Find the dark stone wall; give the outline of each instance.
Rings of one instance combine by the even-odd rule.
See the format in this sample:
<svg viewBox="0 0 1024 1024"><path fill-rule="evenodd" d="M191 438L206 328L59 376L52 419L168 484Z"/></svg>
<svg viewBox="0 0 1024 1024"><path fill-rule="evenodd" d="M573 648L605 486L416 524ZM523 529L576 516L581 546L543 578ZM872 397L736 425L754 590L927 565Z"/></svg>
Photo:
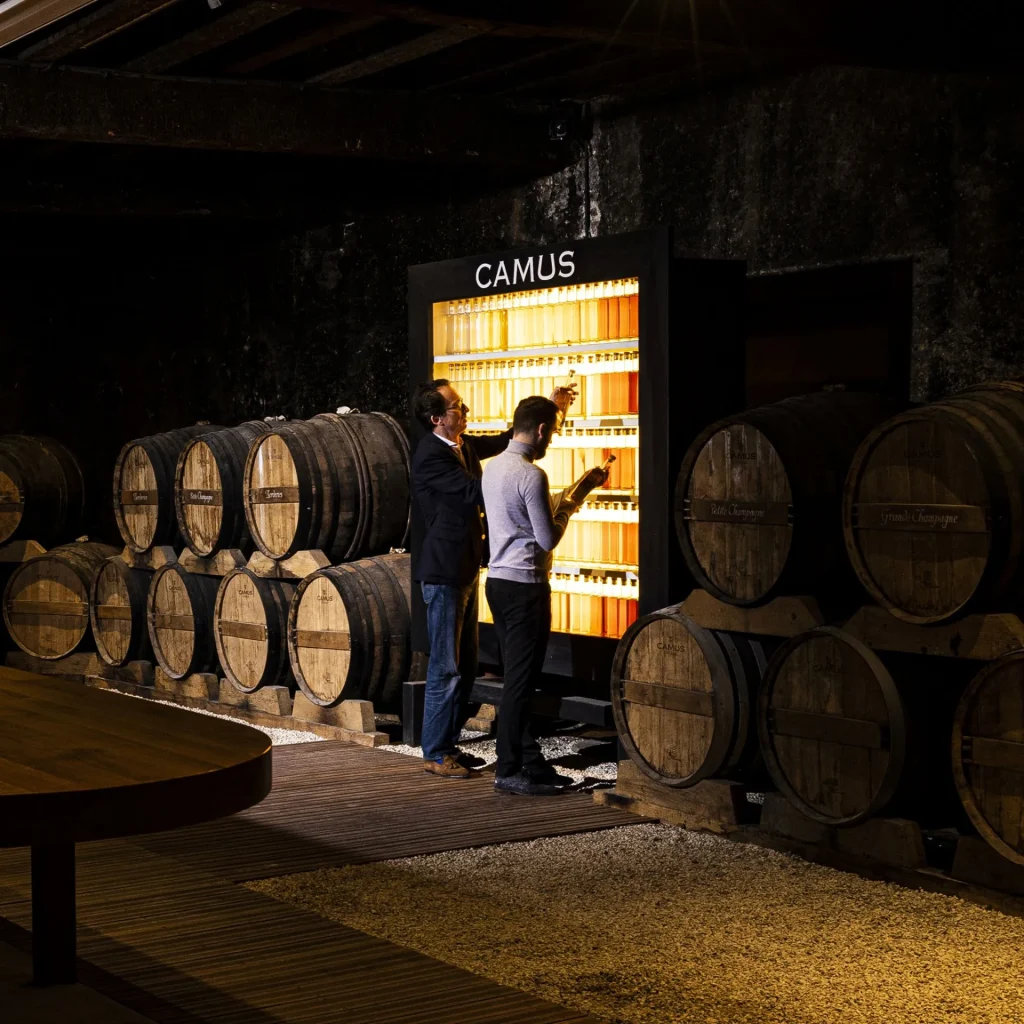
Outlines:
<svg viewBox="0 0 1024 1024"><path fill-rule="evenodd" d="M408 385L405 294L408 265L491 250L632 230L664 222L674 226L678 255L746 259L753 274L908 257L914 259L912 396L930 400L982 379L1024 373L1022 285L1024 126L1018 114L1024 87L1008 80L824 68L795 76L712 89L656 110L596 121L594 138L568 170L525 186L414 180L415 187L343 190L320 226L232 227L218 221L25 219L5 222L4 274L0 274L0 431L50 432L83 449L99 487L105 490L117 450L129 438L202 419L227 423L272 414L303 417L344 404L403 413Z"/></svg>

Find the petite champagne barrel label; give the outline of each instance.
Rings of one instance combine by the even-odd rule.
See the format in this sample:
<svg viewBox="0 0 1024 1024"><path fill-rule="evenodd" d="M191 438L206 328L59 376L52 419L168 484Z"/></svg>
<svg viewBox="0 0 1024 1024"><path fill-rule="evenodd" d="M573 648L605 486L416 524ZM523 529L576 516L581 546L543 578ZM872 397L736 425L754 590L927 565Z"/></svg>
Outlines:
<svg viewBox="0 0 1024 1024"><path fill-rule="evenodd" d="M122 490L121 495L121 504L126 506L137 505L154 505L158 504L158 494L157 490L135 489L130 490Z"/></svg>
<svg viewBox="0 0 1024 1024"><path fill-rule="evenodd" d="M685 509L686 518L700 522L718 522L751 525L785 526L790 524L790 507L788 503L767 501L742 501L730 499L689 499Z"/></svg>
<svg viewBox="0 0 1024 1024"><path fill-rule="evenodd" d="M934 533L987 533L991 531L989 510L981 506L964 505L893 503L859 503L854 506L854 522L857 529L866 530L908 531Z"/></svg>
<svg viewBox="0 0 1024 1024"><path fill-rule="evenodd" d="M266 487L254 489L251 496L252 503L261 504L299 502L299 486L282 486L280 487Z"/></svg>
<svg viewBox="0 0 1024 1024"><path fill-rule="evenodd" d="M219 490L207 490L187 488L183 490L183 503L193 505L218 506L222 506L222 492Z"/></svg>

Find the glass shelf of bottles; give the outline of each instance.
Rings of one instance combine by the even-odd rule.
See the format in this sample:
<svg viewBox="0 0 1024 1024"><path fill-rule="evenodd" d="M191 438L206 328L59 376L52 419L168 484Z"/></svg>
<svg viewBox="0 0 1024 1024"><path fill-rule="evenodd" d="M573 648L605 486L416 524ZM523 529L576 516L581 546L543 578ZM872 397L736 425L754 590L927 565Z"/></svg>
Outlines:
<svg viewBox="0 0 1024 1024"><path fill-rule="evenodd" d="M468 408L469 430L474 433L498 433L509 429L517 403L531 395L549 395L558 386L574 385L577 397L559 433L554 436L543 462L553 494L572 485L588 470L615 455L606 484L594 491L574 516L554 554L552 585L552 630L617 639L637 617L639 542L639 298L636 278L434 303L433 310L434 377L448 378ZM481 621L493 621L482 589L480 603Z"/></svg>
<svg viewBox="0 0 1024 1024"><path fill-rule="evenodd" d="M536 289L499 295L445 301L433 303L434 356L545 348L551 346L568 346L639 337L638 280L632 278L615 281Z"/></svg>

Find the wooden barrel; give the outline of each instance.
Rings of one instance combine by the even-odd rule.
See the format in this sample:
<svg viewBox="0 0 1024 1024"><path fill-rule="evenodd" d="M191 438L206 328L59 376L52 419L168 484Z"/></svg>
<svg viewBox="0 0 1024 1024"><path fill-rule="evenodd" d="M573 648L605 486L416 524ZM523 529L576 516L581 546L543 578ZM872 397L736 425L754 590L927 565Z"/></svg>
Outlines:
<svg viewBox="0 0 1024 1024"><path fill-rule="evenodd" d="M843 481L853 453L871 428L893 414L897 407L888 397L840 392L824 392L792 398L738 414L710 425L694 440L683 460L676 485L676 530L686 563L697 584L727 603L752 607L780 594L855 589L843 552L841 505Z"/></svg>
<svg viewBox="0 0 1024 1024"><path fill-rule="evenodd" d="M119 666L137 660L151 660L152 652L147 625L147 596L152 576L152 572L130 568L120 555L108 559L101 565L93 580L90 595L90 619L97 652L108 665Z"/></svg>
<svg viewBox="0 0 1024 1024"><path fill-rule="evenodd" d="M409 520L409 447L404 432L392 418L382 413L321 414L310 420L280 424L252 444L245 467L244 480L245 512L254 543L271 559L283 559L301 550L320 549L334 562L387 552L392 547L404 546Z"/></svg>
<svg viewBox="0 0 1024 1024"><path fill-rule="evenodd" d="M654 780L671 787L687 787L709 778L756 779L760 762L753 719L757 690L767 661L763 638L703 629L682 613L678 604L639 618L620 639L613 661L611 691L613 712L621 744L638 767Z"/></svg>
<svg viewBox="0 0 1024 1024"><path fill-rule="evenodd" d="M985 666L970 683L956 709L952 737L952 760L954 779L963 808L980 835L1001 855L1019 864L1024 864L1024 714L1024 650L1007 655Z"/></svg>
<svg viewBox="0 0 1024 1024"><path fill-rule="evenodd" d="M877 427L860 445L850 469L844 495L844 531L847 553L858 578L874 599L904 621L923 624L941 622L973 609L1013 603L1024 597L1024 383L1009 381L980 385L943 401L906 412Z"/></svg>
<svg viewBox="0 0 1024 1024"><path fill-rule="evenodd" d="M306 696L318 706L332 706L346 699L371 699L377 709L396 709L400 703L402 683L407 679L411 655L410 632L410 556L401 554L380 556L317 571L300 582L291 605L288 622L288 650L295 679Z"/></svg>
<svg viewBox="0 0 1024 1024"><path fill-rule="evenodd" d="M214 634L217 653L226 678L241 692L251 693L266 685L291 684L292 680L286 640L288 612L296 587L289 582L260 578L246 568L236 568L224 576L217 593L214 611Z"/></svg>
<svg viewBox="0 0 1024 1024"><path fill-rule="evenodd" d="M108 545L91 542L77 542L55 548L16 567L11 574L4 592L3 618L10 636L23 651L37 658L55 660L90 646L92 640L89 615L89 600L92 581L104 560L116 554L116 549Z"/></svg>
<svg viewBox="0 0 1024 1024"><path fill-rule="evenodd" d="M72 453L63 445L51 438L19 435L0 436L0 545L15 540L36 540L45 545L67 541L74 536L84 516L85 488L81 468Z"/></svg>
<svg viewBox="0 0 1024 1024"><path fill-rule="evenodd" d="M186 443L177 461L174 495L177 522L182 538L191 551L202 558L223 549L235 548L250 552L251 544L242 497L242 483L245 463L251 443L258 437L271 431L270 425L262 421L247 421L237 427L220 430L194 438Z"/></svg>
<svg viewBox="0 0 1024 1024"><path fill-rule="evenodd" d="M770 659L759 697L757 719L762 755L771 777L780 790L806 815L828 825L853 825L885 811L890 816L911 817L924 823L950 825L960 818L947 754L954 707L965 683L965 664L957 659L876 653L852 636L836 628L821 626L786 641Z"/></svg>
<svg viewBox="0 0 1024 1024"><path fill-rule="evenodd" d="M161 668L171 679L182 679L193 673L217 670L217 655L213 630L213 612L219 580L212 577L189 573L177 563L167 563L154 572L147 598L147 624L154 655Z"/></svg>
<svg viewBox="0 0 1024 1024"><path fill-rule="evenodd" d="M130 441L124 445L116 461L113 480L113 498L115 518L122 537L130 550L137 553L145 552L155 545L179 544L180 540L174 506L174 485L177 462L183 448L191 438L224 429L210 424L200 424Z"/></svg>

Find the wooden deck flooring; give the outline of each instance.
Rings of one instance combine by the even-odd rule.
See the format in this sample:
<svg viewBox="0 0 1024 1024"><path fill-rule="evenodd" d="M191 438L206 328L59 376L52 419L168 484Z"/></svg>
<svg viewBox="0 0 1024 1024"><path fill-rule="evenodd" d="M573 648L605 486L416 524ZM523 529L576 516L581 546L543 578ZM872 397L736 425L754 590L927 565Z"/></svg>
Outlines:
<svg viewBox="0 0 1024 1024"><path fill-rule="evenodd" d="M274 791L260 806L232 818L173 833L79 846L79 950L89 983L161 1024L506 1024L583 1024L594 1020L240 887L237 881L307 870L636 823L637 817L597 806L585 795L538 800L494 796L488 781L452 782L426 777L415 760L386 752L327 742L274 749ZM30 925L28 851L0 850L0 915L24 929Z"/></svg>

